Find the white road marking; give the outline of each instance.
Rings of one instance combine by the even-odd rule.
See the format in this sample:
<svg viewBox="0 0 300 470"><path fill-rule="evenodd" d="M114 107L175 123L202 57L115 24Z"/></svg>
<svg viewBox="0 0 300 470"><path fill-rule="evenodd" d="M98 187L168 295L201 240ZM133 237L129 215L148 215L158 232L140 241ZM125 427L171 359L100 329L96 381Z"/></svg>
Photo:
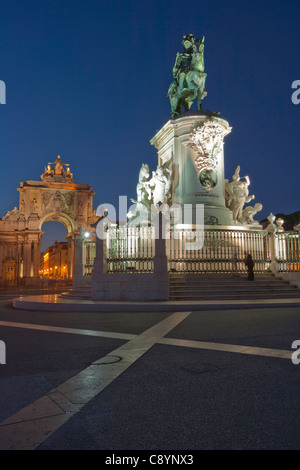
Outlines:
<svg viewBox="0 0 300 470"><path fill-rule="evenodd" d="M245 345L236 345L224 343L207 342L201 341L170 338L163 338L156 342L160 344L164 344L183 347L188 347L192 348L214 350L219 351L253 355L265 356L278 358L291 359L291 351L287 350L282 350L267 348L256 347ZM137 337L137 335L132 334L112 332L92 330L61 327L13 322L0 321L0 326L12 327L30 329L53 332L73 334L112 338L116 339L131 340Z"/></svg>
<svg viewBox="0 0 300 470"><path fill-rule="evenodd" d="M176 346L219 351L253 355L278 358L289 359L291 360L291 356L292 352L287 350L282 350L267 348L254 347L250 346L236 345L221 343L208 342L188 340L167 338L163 338L158 342L161 344Z"/></svg>
<svg viewBox="0 0 300 470"><path fill-rule="evenodd" d="M30 329L45 331L51 332L66 333L72 334L85 335L99 337L106 337L119 339L130 340L136 337L136 335L130 334L110 332L93 330L81 329L53 326L26 323L12 322L4 321L0 321L0 326Z"/></svg>
<svg viewBox="0 0 300 470"><path fill-rule="evenodd" d="M160 322L129 341L106 356L96 361L76 375L31 404L0 423L0 450L34 450L52 434L56 431L86 404L99 393L170 331L186 318L191 312L176 312ZM116 363L116 357L123 358Z"/></svg>
<svg viewBox="0 0 300 470"><path fill-rule="evenodd" d="M185 319L192 312L176 312L139 335L51 326L1 321L0 326L32 329L44 331L115 338L129 341L107 355L97 360L88 367L50 392L0 423L0 450L12 449L19 450L32 450L36 448L56 431L86 404L99 393L155 344L161 344L184 347L237 353L287 359L291 359L291 351L227 344L169 338L164 336Z"/></svg>

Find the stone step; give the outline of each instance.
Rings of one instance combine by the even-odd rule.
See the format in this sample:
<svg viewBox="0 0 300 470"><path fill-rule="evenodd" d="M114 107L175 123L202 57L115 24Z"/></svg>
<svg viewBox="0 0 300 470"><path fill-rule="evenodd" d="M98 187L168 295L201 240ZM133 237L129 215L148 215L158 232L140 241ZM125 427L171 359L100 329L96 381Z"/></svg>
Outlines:
<svg viewBox="0 0 300 470"><path fill-rule="evenodd" d="M179 285L189 283L189 284L210 285L224 285L241 284L245 284L249 282L247 277L243 278L234 278L226 280L226 279L222 280L218 279L179 279L175 280L170 278L170 285L174 285L179 284ZM285 280L271 281L273 280L260 280L254 277L253 283L257 285L284 285L290 283Z"/></svg>
<svg viewBox="0 0 300 470"><path fill-rule="evenodd" d="M198 279L176 280L170 280L170 285L182 285L186 284L205 285L224 285L228 286L233 285L240 285L249 284L248 277L240 279L234 278L227 280L210 280ZM273 285L277 286L291 284L286 280L259 280L255 278L251 282L255 285L264 285L266 286Z"/></svg>
<svg viewBox="0 0 300 470"><path fill-rule="evenodd" d="M270 293L278 294L282 293L300 295L300 289L291 287L291 288L288 287L284 289L268 288L270 289L257 289L249 287L250 288L238 289L233 288L231 289L212 289L214 288L209 289L201 288L197 289L193 288L184 288L176 289L171 288L169 293L178 295L186 293L197 294L197 293L201 294L203 293L207 295L213 295L217 293L221 295L222 294L231 293L244 294L242 293L272 294Z"/></svg>
<svg viewBox="0 0 300 470"><path fill-rule="evenodd" d="M67 298L90 298L91 296L90 292L84 293L78 293L75 292L71 293L64 293L60 295L60 297Z"/></svg>
<svg viewBox="0 0 300 470"><path fill-rule="evenodd" d="M83 291L83 292L87 290L90 290L91 288L91 286L76 286L78 287L74 287L70 290L75 291L75 290L78 291Z"/></svg>
<svg viewBox="0 0 300 470"><path fill-rule="evenodd" d="M87 285L79 286L69 291L64 292L59 296L63 298L81 299L83 300L92 298L91 297L91 284Z"/></svg>
<svg viewBox="0 0 300 470"><path fill-rule="evenodd" d="M241 286L249 284L249 281L246 279L244 280L219 281L205 281L198 280L176 281L170 281L171 286L191 285L208 286L230 286L234 285L237 286ZM259 281L255 279L251 283L256 286L263 286L268 287L273 285L278 287L287 285L291 284L287 281L275 281L277 282L269 281L270 282L264 281Z"/></svg>
<svg viewBox="0 0 300 470"><path fill-rule="evenodd" d="M170 295L169 300L177 301L218 300L239 300L300 298L300 289L291 284L287 281L269 274L256 274L254 281L248 282L246 273L237 275L228 274L212 273L207 274L203 273L191 274L172 274L170 276ZM86 283L63 293L59 296L70 299L86 300L91 299L91 283Z"/></svg>
<svg viewBox="0 0 300 470"><path fill-rule="evenodd" d="M212 289L216 290L220 289L224 290L224 289L228 290L243 289L275 289L279 290L288 288L291 289L297 289L297 286L289 283L278 283L280 284L275 283L265 284L257 283L254 281L247 281L244 283L233 283L229 284L223 283L196 283L198 282L192 283L193 282L187 283L176 283L170 284L170 289L176 289L176 288L180 289L184 288L195 289Z"/></svg>
<svg viewBox="0 0 300 470"><path fill-rule="evenodd" d="M186 300L213 300L211 301L218 300L249 300L272 299L284 299L293 298L300 299L300 295L279 293L275 294L274 293L268 294L252 294L254 295L244 294L245 295L239 294L231 293L227 294L217 295L219 294L211 295L204 295L206 294L200 295L178 295L170 294L169 300L185 301Z"/></svg>
<svg viewBox="0 0 300 470"><path fill-rule="evenodd" d="M200 277L221 278L229 278L235 276L240 276L247 275L247 270L243 271L231 272L210 272L212 271L204 272L181 272L179 271L175 273L170 272L170 277L176 277L174 278L183 277L185 278L190 277L197 277L202 278ZM254 274L258 277L263 278L267 278L278 279L281 277L277 276L276 276L269 272L255 272L254 270Z"/></svg>
<svg viewBox="0 0 300 470"><path fill-rule="evenodd" d="M209 282L225 282L240 281L247 280L247 273L239 275L233 276L204 276L200 275L188 276L170 276L170 282L184 282L188 281ZM262 276L254 275L254 280L261 282L289 282L278 277Z"/></svg>
<svg viewBox="0 0 300 470"><path fill-rule="evenodd" d="M198 293L215 294L213 293L225 294L229 292L240 293L253 293L262 294L267 293L265 294L272 293L292 293L300 295L300 290L296 288L287 286L287 287L282 289L272 288L267 289L261 288L260 289L256 288L243 288L237 287L230 289L216 289L210 288L212 289L200 288L188 288L187 286L183 286L179 288L171 288L170 291L173 294L179 294L190 293L194 294Z"/></svg>
<svg viewBox="0 0 300 470"><path fill-rule="evenodd" d="M176 274L172 273L170 276L170 300L177 301L208 300L246 300L300 298L300 289L284 280L269 273L264 274L262 273L255 274L254 281L249 282L247 279L247 273L243 274L207 273L196 273Z"/></svg>
<svg viewBox="0 0 300 470"><path fill-rule="evenodd" d="M183 281L196 280L200 282L232 282L233 280L242 281L248 279L248 273L243 274L228 276L218 276L214 277L206 276L197 276L199 275L183 277L185 276L170 276L170 281L178 281L182 282ZM260 282L288 282L287 280L279 277L265 276L260 276L254 275L254 279Z"/></svg>

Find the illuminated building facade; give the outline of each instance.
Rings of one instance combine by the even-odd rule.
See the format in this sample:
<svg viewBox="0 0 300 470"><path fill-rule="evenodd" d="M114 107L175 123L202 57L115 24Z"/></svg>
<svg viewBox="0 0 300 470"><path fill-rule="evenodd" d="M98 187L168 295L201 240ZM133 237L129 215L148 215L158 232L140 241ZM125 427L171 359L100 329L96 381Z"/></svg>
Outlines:
<svg viewBox="0 0 300 470"><path fill-rule="evenodd" d="M55 242L54 245L50 246L45 252L41 254L40 259L40 277L55 279L65 279L71 276L68 270L68 242Z"/></svg>

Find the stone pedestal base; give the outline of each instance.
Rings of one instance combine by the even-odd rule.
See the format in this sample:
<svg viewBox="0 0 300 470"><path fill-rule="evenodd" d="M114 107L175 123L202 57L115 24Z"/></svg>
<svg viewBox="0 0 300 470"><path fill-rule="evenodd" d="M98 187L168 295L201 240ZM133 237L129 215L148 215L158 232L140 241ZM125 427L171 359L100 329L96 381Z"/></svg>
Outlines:
<svg viewBox="0 0 300 470"><path fill-rule="evenodd" d="M105 273L99 274L98 272L97 276L93 276L91 295L93 300L120 301L160 301L169 299L169 277L168 273L113 273L109 274Z"/></svg>
<svg viewBox="0 0 300 470"><path fill-rule="evenodd" d="M196 220L195 212L197 204L204 206L204 225L233 225L232 214L225 204L224 156L223 152L224 138L231 130L228 123L217 114L206 111L189 111L167 122L156 134L150 142L158 149L158 165L172 171L171 197L167 202L170 206L175 205L181 206L184 217L185 205L189 204L193 206L193 212L192 221L183 223L202 224Z"/></svg>

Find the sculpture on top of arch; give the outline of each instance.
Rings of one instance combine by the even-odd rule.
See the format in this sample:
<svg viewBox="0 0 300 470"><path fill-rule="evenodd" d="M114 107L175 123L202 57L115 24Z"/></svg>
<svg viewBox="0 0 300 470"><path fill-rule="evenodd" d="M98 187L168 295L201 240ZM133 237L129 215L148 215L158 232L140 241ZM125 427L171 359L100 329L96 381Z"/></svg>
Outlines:
<svg viewBox="0 0 300 470"><path fill-rule="evenodd" d="M44 172L41 176L42 181L49 182L53 181L54 182L72 182L73 184L73 175L70 171L70 165L62 162L60 155L58 155L56 160L52 163L49 162Z"/></svg>

